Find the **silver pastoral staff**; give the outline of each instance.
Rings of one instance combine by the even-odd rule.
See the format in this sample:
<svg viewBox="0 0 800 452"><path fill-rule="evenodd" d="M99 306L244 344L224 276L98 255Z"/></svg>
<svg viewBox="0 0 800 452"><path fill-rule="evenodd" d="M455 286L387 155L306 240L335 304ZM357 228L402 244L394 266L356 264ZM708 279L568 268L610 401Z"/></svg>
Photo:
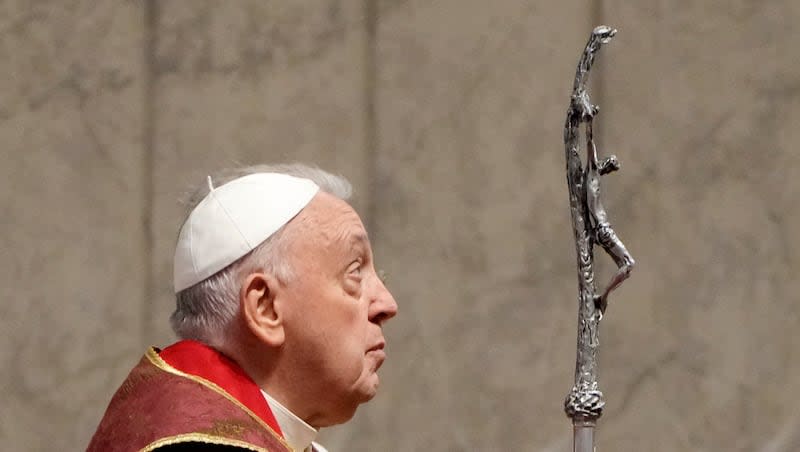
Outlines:
<svg viewBox="0 0 800 452"><path fill-rule="evenodd" d="M594 452L594 428L602 412L604 404L603 393L598 389L596 353L599 344L598 335L599 323L607 307L609 293L621 284L630 274L634 261L611 227L600 197L600 176L620 169L615 155L599 161L592 133L592 123L599 109L591 103L586 87L587 78L596 54L602 45L608 43L617 31L607 26L599 26L594 29L578 64L564 131L567 179L572 223L576 245L579 286L579 308L575 384L565 400L565 411L572 420L574 428L574 452ZM598 295L594 284L593 249L594 244L600 245L612 258L619 268L605 289ZM581 167L579 127L584 123L586 147L586 168Z"/></svg>

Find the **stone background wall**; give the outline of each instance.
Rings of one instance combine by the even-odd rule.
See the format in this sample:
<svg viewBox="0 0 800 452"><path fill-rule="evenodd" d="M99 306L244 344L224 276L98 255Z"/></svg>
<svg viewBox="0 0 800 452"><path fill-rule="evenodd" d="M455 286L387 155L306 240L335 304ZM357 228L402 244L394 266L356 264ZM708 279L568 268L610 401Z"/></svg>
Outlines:
<svg viewBox="0 0 800 452"><path fill-rule="evenodd" d="M357 189L356 205L371 232L378 259L387 272L402 314L387 326L389 359L382 369L382 393L346 425L323 432L329 450L571 451L571 427L560 406L572 382L575 349L576 277L563 168L562 125L577 57L594 25L607 22L620 30L593 74L593 97L602 107L597 133L601 152L618 154L624 170L605 179L606 205L619 233L639 263L631 280L616 293L601 330L600 382L609 402L598 432L598 448L609 451L794 451L800 449L800 406L794 396L800 376L800 150L800 58L800 3L795 1L697 0L650 2L567 0L556 2L460 0L246 0L0 0L0 328L4 339L0 348L0 444L7 450L79 450L86 445L113 391L147 346L172 341L166 319L171 309L171 253L182 212L176 200L209 171L238 164L303 160L350 177ZM602 258L602 281L614 268Z"/></svg>

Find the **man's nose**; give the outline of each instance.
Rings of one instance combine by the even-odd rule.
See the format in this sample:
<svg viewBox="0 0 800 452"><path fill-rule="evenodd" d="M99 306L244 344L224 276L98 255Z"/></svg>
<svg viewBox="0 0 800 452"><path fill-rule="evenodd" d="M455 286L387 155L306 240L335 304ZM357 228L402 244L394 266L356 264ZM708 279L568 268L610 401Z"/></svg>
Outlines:
<svg viewBox="0 0 800 452"><path fill-rule="evenodd" d="M398 306L394 298L380 278L375 278L376 282L374 286L375 293L373 295L370 305L370 309L369 320L374 323L381 325L386 321L395 316L398 311Z"/></svg>

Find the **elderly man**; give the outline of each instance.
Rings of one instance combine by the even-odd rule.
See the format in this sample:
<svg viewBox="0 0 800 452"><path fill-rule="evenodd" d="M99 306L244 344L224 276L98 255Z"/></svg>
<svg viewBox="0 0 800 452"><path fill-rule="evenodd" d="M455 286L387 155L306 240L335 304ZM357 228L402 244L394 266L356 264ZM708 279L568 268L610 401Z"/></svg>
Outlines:
<svg viewBox="0 0 800 452"><path fill-rule="evenodd" d="M377 371L385 359L382 325L397 313L397 305L376 272L367 233L358 215L347 202L351 190L348 181L315 168L299 165L253 167L224 178L208 178L207 187L180 230L174 261L174 287L178 304L170 323L181 341L162 350L150 348L113 397L88 449L92 451L167 450L216 450L325 451L313 441L318 429L350 420L359 405L375 396L379 381Z"/></svg>

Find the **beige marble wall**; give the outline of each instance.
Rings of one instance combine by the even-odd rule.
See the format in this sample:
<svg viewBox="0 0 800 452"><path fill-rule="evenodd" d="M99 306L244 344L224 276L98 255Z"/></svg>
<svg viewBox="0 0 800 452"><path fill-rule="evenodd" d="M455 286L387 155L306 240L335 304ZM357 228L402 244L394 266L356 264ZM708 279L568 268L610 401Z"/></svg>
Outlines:
<svg viewBox="0 0 800 452"><path fill-rule="evenodd" d="M793 143L800 141L800 65L795 55L800 34L798 2L669 2L654 6L621 1L604 1L603 17L622 29L605 56L601 120L605 147L621 156L625 170L608 178L609 207L616 218L626 219L621 231L638 255L641 269L620 294L620 304L605 326L605 345L615 351L603 353L610 399L602 439L617 450L787 450L800 450L800 410L788 392L800 379L800 299L797 275L800 270L800 216L796 208L800 199L800 155ZM646 432L653 425L660 426L658 436Z"/></svg>
<svg viewBox="0 0 800 452"><path fill-rule="evenodd" d="M287 2L166 0L73 2L0 0L0 134L1 140L0 329L7 339L0 348L0 441L14 450L45 450L55 444L70 450L84 448L113 391L147 345L171 342L166 318L171 310L171 247L183 213L176 200L210 171L239 164L307 160L350 177L357 189L356 205L371 230L377 257L400 304L400 316L387 325L389 359L382 369L382 393L349 423L322 433L329 450L571 450L571 428L560 407L573 379L576 280L563 169L562 125L576 60L592 26L602 19L621 31L601 55L592 91L602 109L597 121L600 152L618 154L624 169L603 180L610 217L640 265L615 296L601 330L600 381L608 402L598 433L599 450L792 451L800 448L800 412L788 393L800 379L799 243L800 155L790 144L800 142L800 66L794 57L800 9L794 2L604 2L310 0ZM601 281L613 268L601 258Z"/></svg>
<svg viewBox="0 0 800 452"><path fill-rule="evenodd" d="M134 2L3 2L0 7L0 176L0 232L0 329L3 339L0 349L0 443L3 450L47 450L55 446L70 450L84 447L113 386L124 376L142 345L144 277L147 267L142 250L146 238L141 216L147 208L142 192L143 162L143 83L141 43L145 36L139 8Z"/></svg>

